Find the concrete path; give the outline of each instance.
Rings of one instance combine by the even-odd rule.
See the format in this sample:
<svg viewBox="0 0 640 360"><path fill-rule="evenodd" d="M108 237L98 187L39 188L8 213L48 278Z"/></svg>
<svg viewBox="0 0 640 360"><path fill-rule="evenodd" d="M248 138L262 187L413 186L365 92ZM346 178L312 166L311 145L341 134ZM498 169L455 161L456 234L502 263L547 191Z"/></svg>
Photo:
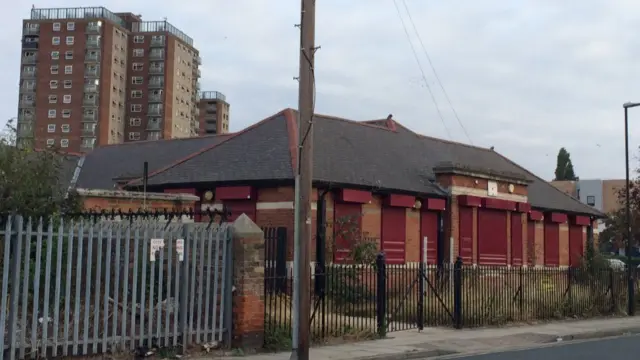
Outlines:
<svg viewBox="0 0 640 360"><path fill-rule="evenodd" d="M441 356L448 357L455 354L469 354L511 350L564 341L592 339L629 334L640 334L640 316L630 318L616 318L557 322L538 325L514 326L499 328L457 330L444 328L429 328L419 332L415 330L389 333L388 338L362 342L332 346L316 347L311 349L310 358L314 360L366 360L422 359ZM259 354L244 357L251 360L289 360L290 352L272 354Z"/></svg>

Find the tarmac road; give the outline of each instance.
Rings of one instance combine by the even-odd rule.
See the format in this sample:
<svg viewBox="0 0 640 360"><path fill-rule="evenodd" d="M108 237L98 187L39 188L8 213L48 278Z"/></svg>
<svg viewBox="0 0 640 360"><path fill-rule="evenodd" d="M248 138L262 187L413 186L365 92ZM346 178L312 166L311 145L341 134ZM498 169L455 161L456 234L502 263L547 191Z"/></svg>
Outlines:
<svg viewBox="0 0 640 360"><path fill-rule="evenodd" d="M620 337L588 341L566 342L566 344L560 344L546 347L496 353L455 357L456 359L475 360L566 360L574 359L587 360L615 359L616 360L636 360L640 359L640 335Z"/></svg>

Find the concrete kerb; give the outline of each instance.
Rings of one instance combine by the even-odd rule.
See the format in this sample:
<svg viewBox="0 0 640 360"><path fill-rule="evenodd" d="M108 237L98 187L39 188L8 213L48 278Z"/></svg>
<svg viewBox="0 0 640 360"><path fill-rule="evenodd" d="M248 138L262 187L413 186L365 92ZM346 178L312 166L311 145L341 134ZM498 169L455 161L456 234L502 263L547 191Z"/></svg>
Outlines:
<svg viewBox="0 0 640 360"><path fill-rule="evenodd" d="M547 342L522 346L514 346L501 348L494 351L482 351L460 352L447 349L427 349L423 350L417 349L405 352L393 354L384 354L354 358L353 360L404 360L415 359L436 358L440 360L453 359L463 356L478 355L511 351L524 350L541 347L556 346L568 342L576 342L600 339L622 336L640 334L640 326L631 326L617 329L607 330L599 330L557 335L556 339Z"/></svg>

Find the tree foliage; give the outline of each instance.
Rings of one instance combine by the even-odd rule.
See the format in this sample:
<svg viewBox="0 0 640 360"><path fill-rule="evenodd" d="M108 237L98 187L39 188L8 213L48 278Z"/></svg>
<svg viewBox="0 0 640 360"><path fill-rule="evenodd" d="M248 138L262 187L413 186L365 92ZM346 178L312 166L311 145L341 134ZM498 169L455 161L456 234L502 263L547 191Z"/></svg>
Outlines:
<svg viewBox="0 0 640 360"><path fill-rule="evenodd" d="M599 236L601 245L607 244L611 244L614 249L624 248L626 244L627 233L626 232L627 225L626 216L626 189L623 187L617 190L617 196L619 207L608 215L605 221L606 228ZM631 217L631 232L632 246L636 246L640 244L640 177L630 181L630 201L629 201Z"/></svg>
<svg viewBox="0 0 640 360"><path fill-rule="evenodd" d="M564 181L568 180L570 181L574 181L578 179L575 173L573 165L570 157L570 153L563 147L559 151L557 158L557 163L555 171L555 181Z"/></svg>
<svg viewBox="0 0 640 360"><path fill-rule="evenodd" d="M17 133L12 120L10 120L0 138L0 213L6 214L15 212L24 216L50 216L59 213L79 210L80 203L76 195L68 193L68 184L62 184L62 178L65 155L54 149L33 150L26 147L20 147L16 145Z"/></svg>

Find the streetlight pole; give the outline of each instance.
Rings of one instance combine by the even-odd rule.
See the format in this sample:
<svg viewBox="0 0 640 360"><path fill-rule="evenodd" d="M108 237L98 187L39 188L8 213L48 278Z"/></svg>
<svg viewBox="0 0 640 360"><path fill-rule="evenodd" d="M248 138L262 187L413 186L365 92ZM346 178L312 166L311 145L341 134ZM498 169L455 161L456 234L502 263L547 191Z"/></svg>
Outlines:
<svg viewBox="0 0 640 360"><path fill-rule="evenodd" d="M625 191L625 198L626 236L627 239L625 251L627 256L627 271L628 293L628 312L629 316L635 316L635 296L634 281L632 273L632 256L631 258L632 247L631 243L632 239L631 219L630 196L630 179L629 156L629 145L628 122L628 109L635 107L640 106L640 103L634 103L628 102L623 104L624 112L625 145L625 170L626 174Z"/></svg>

